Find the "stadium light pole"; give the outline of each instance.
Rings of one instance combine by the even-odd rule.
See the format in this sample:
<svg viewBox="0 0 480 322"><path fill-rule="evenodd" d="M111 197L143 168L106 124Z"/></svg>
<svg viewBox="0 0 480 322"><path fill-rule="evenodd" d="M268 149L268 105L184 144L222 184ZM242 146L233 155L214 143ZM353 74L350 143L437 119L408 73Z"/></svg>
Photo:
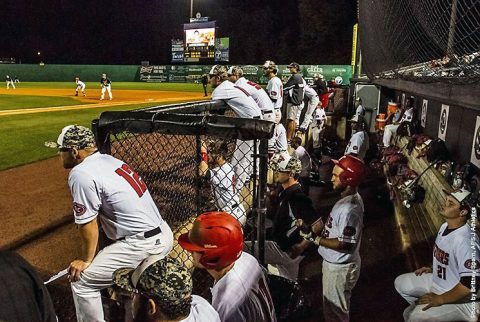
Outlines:
<svg viewBox="0 0 480 322"><path fill-rule="evenodd" d="M190 0L190 18L193 18L193 0Z"/></svg>

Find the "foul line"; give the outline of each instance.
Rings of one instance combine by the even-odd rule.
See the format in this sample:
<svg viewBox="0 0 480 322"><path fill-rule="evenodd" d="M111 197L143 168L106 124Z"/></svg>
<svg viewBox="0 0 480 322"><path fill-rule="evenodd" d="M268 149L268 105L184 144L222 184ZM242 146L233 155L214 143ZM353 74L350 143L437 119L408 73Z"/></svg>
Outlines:
<svg viewBox="0 0 480 322"><path fill-rule="evenodd" d="M65 106L49 107L45 107L22 109L0 111L0 116L5 116L27 114L50 112L66 111L69 110L90 109L102 107L119 106L139 104L155 103L170 102L177 102L183 100L178 97L176 98L154 99L136 101L132 101L112 102L108 101L101 103L91 104L73 105Z"/></svg>

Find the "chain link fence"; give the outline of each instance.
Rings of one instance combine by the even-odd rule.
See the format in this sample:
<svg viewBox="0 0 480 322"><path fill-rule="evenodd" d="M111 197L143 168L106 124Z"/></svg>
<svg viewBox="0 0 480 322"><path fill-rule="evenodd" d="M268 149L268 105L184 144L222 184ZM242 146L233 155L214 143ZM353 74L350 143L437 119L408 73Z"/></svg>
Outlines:
<svg viewBox="0 0 480 322"><path fill-rule="evenodd" d="M265 204L264 195L266 184L267 162L267 142L273 131L273 123L260 120L233 118L223 103L204 102L200 103L181 104L124 112L105 112L93 124L97 139L97 144L101 152L110 154L128 164L145 182L162 216L168 223L174 233L174 246L170 256L177 258L193 271L194 293L210 298L209 288L212 284L210 276L203 270L194 270L191 254L183 250L177 243L178 237L190 230L197 215L207 211L225 211L236 217L243 226L246 240L258 241L262 250L264 239ZM264 259L259 255L260 262Z"/></svg>

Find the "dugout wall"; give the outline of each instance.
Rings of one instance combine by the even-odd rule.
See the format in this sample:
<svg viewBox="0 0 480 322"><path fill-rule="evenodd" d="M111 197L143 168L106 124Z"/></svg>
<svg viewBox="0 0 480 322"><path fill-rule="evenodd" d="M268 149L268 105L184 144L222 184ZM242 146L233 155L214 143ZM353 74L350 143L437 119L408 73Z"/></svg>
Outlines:
<svg viewBox="0 0 480 322"><path fill-rule="evenodd" d="M261 120L236 118L213 113L229 113L224 102L196 102L155 107L125 112L105 112L92 124L100 152L110 154L122 160L141 177L146 184L163 217L170 225L174 234L174 248L170 254L181 261L188 267L193 268L193 263L189 253L183 250L177 243L178 237L190 229L196 216L204 212L226 207L225 211L235 214L239 213L239 208L243 208L248 218L244 224L245 238L254 241L258 241L259 251L257 257L262 263L265 235L265 198L268 150L268 139L273 135L274 123ZM217 182L203 176L200 170L202 152L219 142L225 142L229 149L225 154L226 161L236 165L234 173L237 178L246 173L247 182L233 182L238 189L229 194L228 187L223 187L223 195L231 196L231 200L219 201L215 191ZM198 294L208 290L209 277L197 269L194 273L195 292ZM241 166L241 162L235 158L250 158L250 168ZM242 148L241 142L252 142L249 149ZM216 168L212 159L208 163L212 172ZM211 159L213 153L207 152ZM226 171L221 168L217 172Z"/></svg>

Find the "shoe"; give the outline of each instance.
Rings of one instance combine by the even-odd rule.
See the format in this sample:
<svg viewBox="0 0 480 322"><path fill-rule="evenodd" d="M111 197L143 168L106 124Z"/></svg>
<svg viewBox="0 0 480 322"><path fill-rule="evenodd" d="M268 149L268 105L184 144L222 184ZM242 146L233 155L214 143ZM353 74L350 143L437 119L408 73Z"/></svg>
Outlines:
<svg viewBox="0 0 480 322"><path fill-rule="evenodd" d="M100 100L105 100L102 98L100 98Z"/></svg>
<svg viewBox="0 0 480 322"><path fill-rule="evenodd" d="M111 100L112 100L112 98L108 99Z"/></svg>
<svg viewBox="0 0 480 322"><path fill-rule="evenodd" d="M75 96L78 96L78 93L76 93Z"/></svg>

